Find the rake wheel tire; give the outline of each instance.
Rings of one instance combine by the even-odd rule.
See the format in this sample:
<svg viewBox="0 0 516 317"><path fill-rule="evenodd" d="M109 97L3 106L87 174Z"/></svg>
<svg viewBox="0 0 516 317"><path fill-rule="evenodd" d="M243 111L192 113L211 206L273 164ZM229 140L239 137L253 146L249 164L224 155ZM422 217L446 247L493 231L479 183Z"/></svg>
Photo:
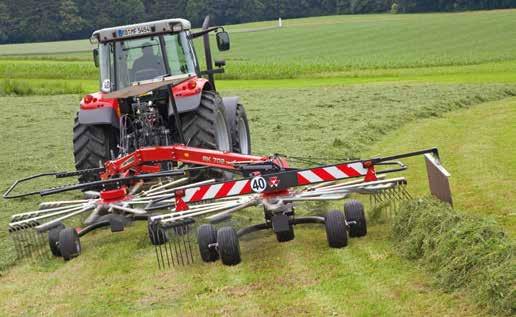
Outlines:
<svg viewBox="0 0 516 317"><path fill-rule="evenodd" d="M222 99L217 92L211 91L203 91L200 104L196 110L182 114L181 118L182 122L182 129L186 145L189 146L207 149L228 151L232 151L232 141L230 127L225 115L225 108ZM193 173L193 178L201 179L214 178L219 178L224 176L222 172L205 171Z"/></svg>
<svg viewBox="0 0 516 317"><path fill-rule="evenodd" d="M197 235L197 239L200 253L201 257L204 262L212 262L216 261L219 257L216 247L209 247L209 245L217 242L217 232L214 226L210 224L203 224L198 228Z"/></svg>
<svg viewBox="0 0 516 317"><path fill-rule="evenodd" d="M292 240L295 238L293 226L289 226L289 231L279 232L276 233L276 237L278 242L287 242Z"/></svg>
<svg viewBox="0 0 516 317"><path fill-rule="evenodd" d="M238 264L241 262L239 242L236 230L231 227L221 227L217 232L217 236L218 250L222 263L229 266Z"/></svg>
<svg viewBox="0 0 516 317"><path fill-rule="evenodd" d="M60 223L57 224L57 225L52 228L48 231L48 239L49 245L52 255L56 256L57 257L61 257L61 252L59 246L59 233L65 228L64 224Z"/></svg>
<svg viewBox="0 0 516 317"><path fill-rule="evenodd" d="M345 217L343 213L336 210L328 212L325 218L325 227L327 236L327 240L331 248L342 248L346 246L348 242L347 235L346 225L345 221Z"/></svg>
<svg viewBox="0 0 516 317"><path fill-rule="evenodd" d="M117 148L117 137L115 131L115 129L107 125L86 125L78 123L78 114L75 118L73 130L73 150L75 162L75 166L77 170L97 168L106 161L111 159L111 150L115 155L118 153ZM94 174L87 174L79 176L79 182L82 183L99 180L99 176Z"/></svg>
<svg viewBox="0 0 516 317"><path fill-rule="evenodd" d="M357 200L349 200L344 204L345 216L347 222L357 222L353 224L349 224L349 237L364 237L367 233L367 226L363 204Z"/></svg>
<svg viewBox="0 0 516 317"><path fill-rule="evenodd" d="M152 245L156 246L158 245L162 245L167 242L168 242L168 237L165 230L162 228L157 224L148 224L148 231L149 239Z"/></svg>
<svg viewBox="0 0 516 317"><path fill-rule="evenodd" d="M81 248L79 236L77 232L74 228L63 228L59 233L59 246L60 252L64 260L68 261L80 255L81 251Z"/></svg>

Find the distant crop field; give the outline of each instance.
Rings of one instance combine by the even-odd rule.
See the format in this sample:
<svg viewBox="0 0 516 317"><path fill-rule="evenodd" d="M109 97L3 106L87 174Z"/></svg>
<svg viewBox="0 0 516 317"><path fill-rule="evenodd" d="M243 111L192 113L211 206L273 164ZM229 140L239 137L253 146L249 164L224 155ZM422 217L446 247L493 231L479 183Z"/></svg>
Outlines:
<svg viewBox="0 0 516 317"><path fill-rule="evenodd" d="M231 51L216 55L228 61L226 73L221 77L227 79L263 79L296 78L306 76L325 76L329 73L344 72L356 69L384 69L438 66L456 66L516 60L516 10L446 14L384 15L339 16L285 20L283 28L274 28L277 22L273 21L231 26L226 27L231 34L232 46ZM91 46L87 40L11 45L0 45L0 54L12 64L12 59L46 60L53 59L68 61L84 60L90 62L88 68L93 69L90 50ZM36 73L45 71L45 67L35 61L33 65ZM203 55L199 44L197 50L199 57ZM92 69L85 73L93 73Z"/></svg>

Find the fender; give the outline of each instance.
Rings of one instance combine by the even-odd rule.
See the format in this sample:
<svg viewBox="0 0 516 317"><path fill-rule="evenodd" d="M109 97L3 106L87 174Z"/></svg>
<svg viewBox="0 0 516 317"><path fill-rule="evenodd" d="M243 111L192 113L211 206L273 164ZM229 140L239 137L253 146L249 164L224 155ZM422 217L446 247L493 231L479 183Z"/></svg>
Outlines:
<svg viewBox="0 0 516 317"><path fill-rule="evenodd" d="M172 88L172 92L173 91L179 114L180 113L188 112L197 109L200 104L201 100L202 91L205 89L211 89L208 80L204 78L196 76ZM173 110L170 104L168 111L169 116L174 115Z"/></svg>
<svg viewBox="0 0 516 317"><path fill-rule="evenodd" d="M87 95L80 101L80 109L78 115L78 121L80 124L91 125L95 125L99 124L110 125L118 129L119 129L119 124L120 110L118 102L116 99L111 99L103 98L103 93L99 92Z"/></svg>

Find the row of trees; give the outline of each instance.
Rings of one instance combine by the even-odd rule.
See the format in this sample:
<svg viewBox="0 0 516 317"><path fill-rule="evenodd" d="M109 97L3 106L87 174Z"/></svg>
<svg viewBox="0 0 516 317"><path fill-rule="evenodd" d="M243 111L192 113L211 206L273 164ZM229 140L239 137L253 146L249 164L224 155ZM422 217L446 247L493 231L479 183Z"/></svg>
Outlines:
<svg viewBox="0 0 516 317"><path fill-rule="evenodd" d="M0 43L44 41L84 38L90 35L93 30L104 27L140 22L148 20L175 17L186 17L196 26L200 25L205 15L211 15L217 24L228 24L275 19L279 17L286 18L341 14L351 14L395 11L400 13L417 12L476 10L516 7L516 0L210 0L105 0L101 1L87 0L0 0Z"/></svg>

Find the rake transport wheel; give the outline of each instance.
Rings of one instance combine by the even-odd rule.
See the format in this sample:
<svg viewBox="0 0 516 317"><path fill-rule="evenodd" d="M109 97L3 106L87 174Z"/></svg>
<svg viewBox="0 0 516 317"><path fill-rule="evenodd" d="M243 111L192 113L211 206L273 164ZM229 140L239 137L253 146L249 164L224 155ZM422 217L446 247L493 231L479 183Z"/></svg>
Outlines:
<svg viewBox="0 0 516 317"><path fill-rule="evenodd" d="M158 223L149 223L148 226L148 231L149 239L152 245L156 245L155 246L164 244L164 243L168 242L168 237L164 229L160 227Z"/></svg>
<svg viewBox="0 0 516 317"><path fill-rule="evenodd" d="M204 262L212 262L216 261L219 257L219 255L216 248L212 246L210 249L209 244L215 244L217 241L217 232L213 225L209 224L203 224L198 228L197 235L197 239L200 253L201 257Z"/></svg>
<svg viewBox="0 0 516 317"><path fill-rule="evenodd" d="M224 265L235 265L241 262L239 242L236 230L231 227L221 227L217 232L217 236L218 250L221 260Z"/></svg>
<svg viewBox="0 0 516 317"><path fill-rule="evenodd" d="M279 232L276 233L276 237L278 242L287 242L293 240L295 236L293 226L289 226L289 231Z"/></svg>
<svg viewBox="0 0 516 317"><path fill-rule="evenodd" d="M80 241L79 236L77 232L74 228L63 228L59 233L59 246L60 252L64 260L67 261L80 255L81 249Z"/></svg>
<svg viewBox="0 0 516 317"><path fill-rule="evenodd" d="M345 217L343 213L336 210L328 212L325 218L325 226L327 237L328 243L331 248L341 248L347 246L348 241L347 236Z"/></svg>
<svg viewBox="0 0 516 317"><path fill-rule="evenodd" d="M345 217L347 222L355 222L349 224L349 237L364 237L367 233L367 226L363 204L357 200L348 200L344 205Z"/></svg>
<svg viewBox="0 0 516 317"><path fill-rule="evenodd" d="M48 239L49 245L51 252L54 256L59 257L61 256L61 253L59 245L59 240L60 232L65 228L64 224L60 223L57 224L57 225L52 228L48 231Z"/></svg>
<svg viewBox="0 0 516 317"><path fill-rule="evenodd" d="M110 126L106 125L86 125L78 123L78 115L76 115L73 130L73 150L75 162L75 166L77 170L82 170L86 169L97 168L103 163L112 158L111 151L116 156L118 152L117 147L117 131ZM83 183L93 181L99 180L99 176L92 173L90 174L79 176L79 182Z"/></svg>

